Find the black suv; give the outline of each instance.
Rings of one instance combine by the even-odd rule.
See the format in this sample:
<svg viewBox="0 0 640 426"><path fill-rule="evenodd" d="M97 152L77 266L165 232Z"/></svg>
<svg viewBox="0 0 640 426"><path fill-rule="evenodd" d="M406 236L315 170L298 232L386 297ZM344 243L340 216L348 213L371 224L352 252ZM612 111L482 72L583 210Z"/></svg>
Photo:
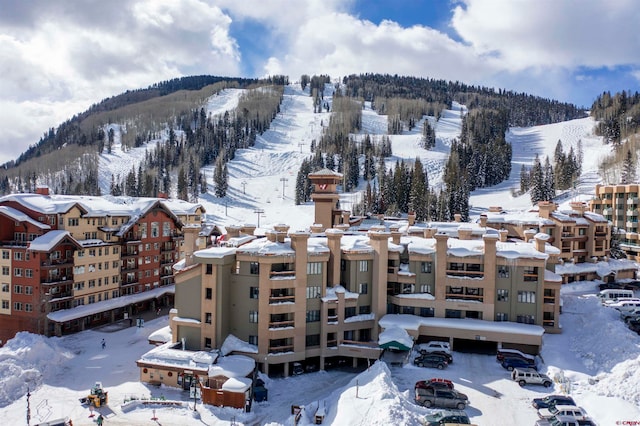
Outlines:
<svg viewBox="0 0 640 426"><path fill-rule="evenodd" d="M448 366L447 360L439 354L428 353L428 354L420 355L414 359L414 364L420 367L434 367L439 369L443 369Z"/></svg>
<svg viewBox="0 0 640 426"><path fill-rule="evenodd" d="M431 387L426 388L414 388L416 403L428 408L434 407L453 408L460 410L464 410L469 402L467 395L454 390L440 389L435 389Z"/></svg>

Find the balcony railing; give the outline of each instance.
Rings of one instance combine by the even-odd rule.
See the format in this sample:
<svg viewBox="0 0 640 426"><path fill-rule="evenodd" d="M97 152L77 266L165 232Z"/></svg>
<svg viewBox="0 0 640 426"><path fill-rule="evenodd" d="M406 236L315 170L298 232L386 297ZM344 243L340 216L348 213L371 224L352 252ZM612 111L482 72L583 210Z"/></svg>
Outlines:
<svg viewBox="0 0 640 426"><path fill-rule="evenodd" d="M456 293L446 293L445 296L446 299L453 300L475 301L483 302L484 295L472 295Z"/></svg>
<svg viewBox="0 0 640 426"><path fill-rule="evenodd" d="M555 297L545 296L543 300L543 303L546 304L555 304Z"/></svg>
<svg viewBox="0 0 640 426"><path fill-rule="evenodd" d="M295 271L270 271L270 278L295 278Z"/></svg>
<svg viewBox="0 0 640 426"><path fill-rule="evenodd" d="M290 320L286 321L280 321L270 322L269 324L269 328L281 328L292 327L294 326L294 322L293 320Z"/></svg>
<svg viewBox="0 0 640 426"><path fill-rule="evenodd" d="M291 295L292 296L273 296L269 298L269 304L290 303L294 303L295 301L295 296Z"/></svg>
<svg viewBox="0 0 640 426"><path fill-rule="evenodd" d="M63 284L72 283L74 279L70 276L49 276L51 277L47 277L41 281L41 284L48 285Z"/></svg>
<svg viewBox="0 0 640 426"><path fill-rule="evenodd" d="M278 346L270 347L268 351L270 352L268 353L280 353L289 352L293 351L293 345L286 345L282 346Z"/></svg>
<svg viewBox="0 0 640 426"><path fill-rule="evenodd" d="M74 263L73 259L54 259L52 260L48 260L41 262L41 266L45 268L52 268L71 267Z"/></svg>
<svg viewBox="0 0 640 426"><path fill-rule="evenodd" d="M454 277L462 277L483 278L484 276L484 272L482 271L477 271L455 270L446 270L446 275Z"/></svg>

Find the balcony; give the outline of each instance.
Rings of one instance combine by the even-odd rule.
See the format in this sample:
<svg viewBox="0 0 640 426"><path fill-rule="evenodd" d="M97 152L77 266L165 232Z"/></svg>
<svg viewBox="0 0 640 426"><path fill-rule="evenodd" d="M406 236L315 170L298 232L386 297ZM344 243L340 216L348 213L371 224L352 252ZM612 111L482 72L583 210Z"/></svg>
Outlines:
<svg viewBox="0 0 640 426"><path fill-rule="evenodd" d="M137 250L132 250L130 251L122 252L121 257L122 258L124 259L125 258L137 257L139 254Z"/></svg>
<svg viewBox="0 0 640 426"><path fill-rule="evenodd" d="M276 354L281 353L292 352L294 347L292 346L294 345L283 345L281 346L273 346L269 347L268 352L271 354Z"/></svg>
<svg viewBox="0 0 640 426"><path fill-rule="evenodd" d="M477 278L479 279L484 278L484 272L482 271L476 271L454 270L446 270L446 274L447 276L456 277L462 277Z"/></svg>
<svg viewBox="0 0 640 426"><path fill-rule="evenodd" d="M270 271L269 279L295 279L295 271Z"/></svg>
<svg viewBox="0 0 640 426"><path fill-rule="evenodd" d="M295 303L295 296L293 295L285 295L283 296L270 296L269 299L269 304L274 304L291 303Z"/></svg>
<svg viewBox="0 0 640 426"><path fill-rule="evenodd" d="M67 284L71 284L73 281L73 277L71 276L50 276L41 280L41 284L46 285Z"/></svg>
<svg viewBox="0 0 640 426"><path fill-rule="evenodd" d="M627 216L631 216L633 217L637 216L637 210L633 209L628 209L630 210L627 210L626 214Z"/></svg>
<svg viewBox="0 0 640 426"><path fill-rule="evenodd" d="M74 263L73 259L51 259L41 262L41 267L46 268L61 268L72 267Z"/></svg>
<svg viewBox="0 0 640 426"><path fill-rule="evenodd" d="M163 244L161 248L161 253L166 253L174 251L175 249L173 245L174 244Z"/></svg>
<svg viewBox="0 0 640 426"><path fill-rule="evenodd" d="M546 304L555 304L556 302L555 297L547 296L545 296L543 300L543 303Z"/></svg>

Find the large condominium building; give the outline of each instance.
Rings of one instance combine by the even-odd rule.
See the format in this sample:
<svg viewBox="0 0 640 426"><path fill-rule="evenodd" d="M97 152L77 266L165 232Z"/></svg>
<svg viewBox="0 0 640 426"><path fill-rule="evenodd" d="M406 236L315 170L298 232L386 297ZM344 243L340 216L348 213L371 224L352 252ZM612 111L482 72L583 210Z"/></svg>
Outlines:
<svg viewBox="0 0 640 426"><path fill-rule="evenodd" d="M456 348L494 350L500 345L538 352L544 332L560 332L560 287L564 277L552 270L566 263L606 255L607 247L588 240L604 222L583 212L581 218L567 218L544 206L535 226L523 225L523 237L509 237L508 227L519 225L506 222L501 225L489 215L478 223L415 223L412 216L403 221L384 220L355 220L336 208L339 196L336 191L342 175L326 170L309 175L314 185L315 221L308 230L291 232L286 225L276 226L263 237L255 236L253 227L229 227L225 245L189 252L197 231L185 228L185 260L176 265L175 307L169 315L173 343L181 342L184 349L196 351L220 348L230 336L246 343L234 352L252 357L265 372L289 374L294 362L312 363L321 368L337 358L349 358L354 364L378 358L382 350L379 338L384 329L401 328L415 341L447 340ZM148 381L152 370L147 364L147 373L141 372L141 380ZM569 252L563 252L567 238L571 243Z"/></svg>
<svg viewBox="0 0 640 426"><path fill-rule="evenodd" d="M626 254L628 258L636 261L640 260L640 237L638 231L639 200L638 195L640 191L640 184L603 185L597 184L595 192L595 198L589 202L589 209L594 212L600 214L616 228L616 235L620 241L620 247Z"/></svg>
<svg viewBox="0 0 640 426"><path fill-rule="evenodd" d="M61 335L104 323L131 317L142 311L158 305L169 306L173 304L173 264L181 258L182 226L200 224L203 206L174 200L49 195L47 188L40 188L36 194L15 194L0 198L0 324L0 341L5 342L20 331L51 335ZM200 237L198 242L204 249L208 240Z"/></svg>

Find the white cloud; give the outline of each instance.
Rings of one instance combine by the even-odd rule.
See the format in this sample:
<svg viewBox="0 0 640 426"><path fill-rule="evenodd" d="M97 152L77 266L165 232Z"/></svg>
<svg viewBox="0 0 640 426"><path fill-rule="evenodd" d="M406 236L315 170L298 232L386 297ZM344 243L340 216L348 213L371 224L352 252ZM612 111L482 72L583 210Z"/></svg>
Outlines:
<svg viewBox="0 0 640 426"><path fill-rule="evenodd" d="M542 1L480 0L464 0L465 5L456 5L451 24L460 36L480 53L494 53L505 61L504 66L514 70L521 70L530 67L566 67L571 68L579 66L596 67L638 63L640 48L640 39L634 35L637 31L637 23L640 19L640 9L637 2L632 0L592 1Z"/></svg>

